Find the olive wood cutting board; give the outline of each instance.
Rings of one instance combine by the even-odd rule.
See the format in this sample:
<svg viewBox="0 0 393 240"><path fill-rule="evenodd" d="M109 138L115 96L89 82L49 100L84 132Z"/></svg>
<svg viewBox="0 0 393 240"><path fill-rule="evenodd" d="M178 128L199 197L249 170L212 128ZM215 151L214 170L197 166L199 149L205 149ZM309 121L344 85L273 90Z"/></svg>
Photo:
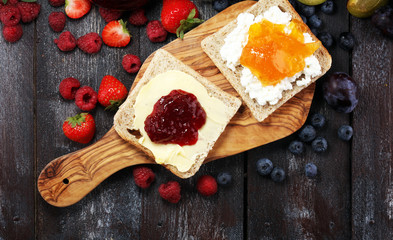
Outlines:
<svg viewBox="0 0 393 240"><path fill-rule="evenodd" d="M112 127L102 138L90 146L57 158L50 162L42 171L38 179L38 190L45 201L54 206L63 207L76 203L112 174L126 167L141 164L151 164L156 163L137 148L120 138ZM211 161L232 155L269 143L287 136L299 129L304 123L307 117L314 93L315 85L314 83L288 101L265 120L259 123L253 118L248 108L243 105L234 117L216 143L205 162ZM177 39L162 48L166 50L228 93L239 96L209 58L203 51L200 44L203 39L231 21L240 13L244 11L254 4L254 1L243 1L228 8L186 34L183 40ZM136 77L134 85L143 75L152 58L153 53L145 61Z"/></svg>

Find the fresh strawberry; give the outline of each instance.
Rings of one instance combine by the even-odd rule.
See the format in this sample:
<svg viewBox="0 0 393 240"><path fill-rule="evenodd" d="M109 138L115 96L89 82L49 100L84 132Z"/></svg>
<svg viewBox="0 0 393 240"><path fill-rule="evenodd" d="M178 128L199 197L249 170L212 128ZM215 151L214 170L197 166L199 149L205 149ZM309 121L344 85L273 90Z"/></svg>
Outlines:
<svg viewBox="0 0 393 240"><path fill-rule="evenodd" d="M85 144L91 141L95 133L96 127L94 119L92 115L88 113L80 113L73 117L71 117L67 118L65 122L63 124L63 131L66 137L74 141Z"/></svg>
<svg viewBox="0 0 393 240"><path fill-rule="evenodd" d="M114 77L110 75L105 75L107 76L104 76L101 82L98 93L98 100L101 105L107 108L104 109L106 110L117 110L118 107L122 104L128 93L128 92L126 88L119 80Z"/></svg>
<svg viewBox="0 0 393 240"><path fill-rule="evenodd" d="M122 20L118 20L116 21L112 21L107 24L104 28L102 32L102 38L105 44L112 47L125 47L130 42L131 38L131 36L129 32L126 27L126 23Z"/></svg>
<svg viewBox="0 0 393 240"><path fill-rule="evenodd" d="M65 3L65 12L68 17L73 19L77 19L80 18L89 12L91 8L91 2L88 0L66 0Z"/></svg>
<svg viewBox="0 0 393 240"><path fill-rule="evenodd" d="M191 29L199 24L203 22L203 20L198 19L199 13L194 3L188 0L163 0L163 7L161 13L161 21L164 27L168 32L172 33L176 33L177 37L183 38L185 32Z"/></svg>

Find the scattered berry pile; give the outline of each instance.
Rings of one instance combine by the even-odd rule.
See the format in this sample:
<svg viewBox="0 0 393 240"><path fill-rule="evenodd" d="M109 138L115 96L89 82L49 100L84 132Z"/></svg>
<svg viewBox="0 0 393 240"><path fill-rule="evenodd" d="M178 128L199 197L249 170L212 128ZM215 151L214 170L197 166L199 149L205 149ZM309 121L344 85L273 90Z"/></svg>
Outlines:
<svg viewBox="0 0 393 240"><path fill-rule="evenodd" d="M326 120L325 116L319 113L315 113L310 116L308 120L310 124L307 124L299 131L298 136L299 139L296 139L290 142L288 149L292 154L296 155L300 155L304 153L306 144L311 143L311 147L314 153L321 153L326 152L328 148L328 144L327 140L323 137L317 136L318 132L316 131L325 128L326 124ZM352 138L353 134L353 130L351 126L347 125L343 125L338 129L337 134L338 138L344 141L348 141ZM308 163L305 167L305 175L309 178L315 178L317 174L317 167L312 163Z"/></svg>
<svg viewBox="0 0 393 240"><path fill-rule="evenodd" d="M3 0L0 6L0 20L3 25L3 29L2 33L5 40L11 43L17 42L21 38L23 34L23 30L21 24L21 23L29 23L36 19L39 14L41 9L41 5L32 0L18 1Z"/></svg>
<svg viewBox="0 0 393 240"><path fill-rule="evenodd" d="M108 75L103 77L98 93L90 86L82 86L79 80L71 77L63 79L59 85L59 92L62 97L67 100L74 100L77 107L83 111L89 112L95 109L97 102L99 102L102 106L106 107L105 110L116 110L124 100L126 97L128 92L126 88L119 80L112 76ZM85 126L84 122L88 120L95 124L93 116L87 113L77 114L75 117L69 118L63 123L63 132L71 140L82 143L87 143L91 141L95 131L95 126L92 134L93 129L89 124L89 130L84 130Z"/></svg>
<svg viewBox="0 0 393 240"><path fill-rule="evenodd" d="M257 173L262 176L270 176L271 179L275 182L283 182L285 179L285 172L282 168L278 167L274 167L272 161L266 158L262 158L257 161L256 166Z"/></svg>
<svg viewBox="0 0 393 240"><path fill-rule="evenodd" d="M222 172L217 175L217 179L210 175L203 175L198 178L196 184L195 188L201 195L206 197L211 196L216 194L218 190L218 185L225 187L230 185L232 181L232 177L230 173L226 172ZM158 188L159 195L165 200L171 203L178 203L181 198L181 187L179 182L175 181L170 181L161 184ZM143 166L137 166L133 168L133 176L135 184L142 189L146 189L150 187L156 178L154 172L150 168Z"/></svg>

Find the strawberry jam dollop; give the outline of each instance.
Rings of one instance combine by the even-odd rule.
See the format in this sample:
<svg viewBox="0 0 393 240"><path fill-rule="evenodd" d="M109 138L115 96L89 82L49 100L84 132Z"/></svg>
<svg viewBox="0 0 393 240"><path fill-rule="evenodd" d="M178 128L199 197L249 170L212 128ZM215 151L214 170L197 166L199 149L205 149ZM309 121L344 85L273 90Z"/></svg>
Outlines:
<svg viewBox="0 0 393 240"><path fill-rule="evenodd" d="M303 22L295 19L291 21L288 25L282 24L275 24L265 19L260 22L250 25L248 41L242 52L240 59L240 63L247 68L259 79L263 86L275 85L283 79L287 77L291 77L305 68L305 58L311 56L320 46L320 41L314 42L304 43L304 33L307 28Z"/></svg>
<svg viewBox="0 0 393 240"><path fill-rule="evenodd" d="M198 130L206 123L206 113L195 96L191 93L179 89L177 90L173 90L167 95L160 98L154 105L152 113L148 115L144 123L145 125L144 129L152 142L162 144L177 144L181 146L188 145L194 145L198 139Z"/></svg>

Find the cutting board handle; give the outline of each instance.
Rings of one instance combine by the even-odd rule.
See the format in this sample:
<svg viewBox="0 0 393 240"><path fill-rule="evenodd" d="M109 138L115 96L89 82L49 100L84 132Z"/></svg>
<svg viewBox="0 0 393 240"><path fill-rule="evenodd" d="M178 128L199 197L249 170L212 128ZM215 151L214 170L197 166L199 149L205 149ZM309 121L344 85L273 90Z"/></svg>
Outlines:
<svg viewBox="0 0 393 240"><path fill-rule="evenodd" d="M42 171L38 179L38 189L43 199L52 205L59 207L63 207L71 205L77 202L86 195L104 180L114 173L123 168L139 164L149 164L154 162L135 147L121 139L112 127L99 141L87 147L72 153L57 158L50 162Z"/></svg>

